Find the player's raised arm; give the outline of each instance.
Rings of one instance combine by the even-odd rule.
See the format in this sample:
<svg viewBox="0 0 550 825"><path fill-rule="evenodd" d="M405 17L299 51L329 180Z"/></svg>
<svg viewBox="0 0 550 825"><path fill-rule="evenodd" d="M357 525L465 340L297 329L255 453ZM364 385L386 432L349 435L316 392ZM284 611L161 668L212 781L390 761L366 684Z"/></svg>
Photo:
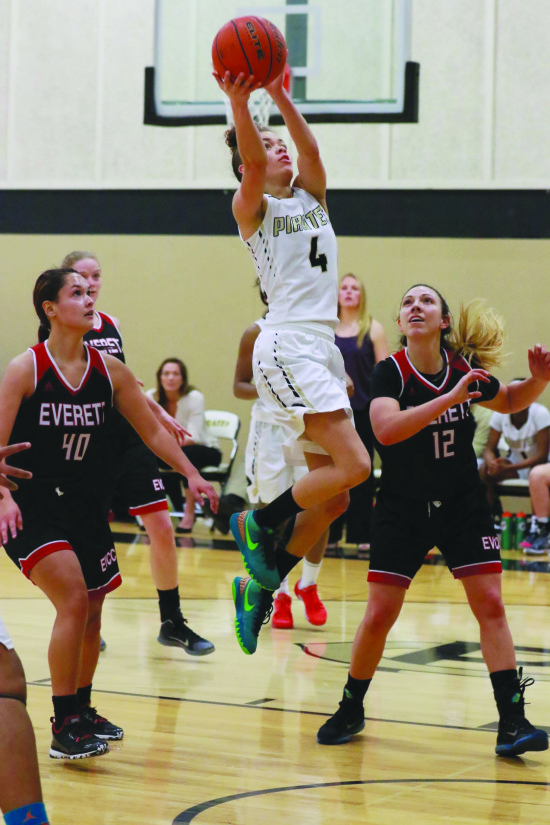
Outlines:
<svg viewBox="0 0 550 825"><path fill-rule="evenodd" d="M294 182L295 187L304 189L325 205L326 189L326 173L321 158L318 144L312 131L304 118L295 105L283 84L284 80L284 73L281 73L273 82L266 86L266 90L270 95L277 106L283 118L298 152L297 164L298 168L298 175Z"/></svg>

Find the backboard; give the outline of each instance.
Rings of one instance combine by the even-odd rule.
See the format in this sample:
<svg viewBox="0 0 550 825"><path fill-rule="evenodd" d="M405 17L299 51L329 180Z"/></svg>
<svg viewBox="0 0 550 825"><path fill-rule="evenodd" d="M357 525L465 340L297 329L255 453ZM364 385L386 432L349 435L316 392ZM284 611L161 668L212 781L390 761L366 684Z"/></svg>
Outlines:
<svg viewBox="0 0 550 825"><path fill-rule="evenodd" d="M418 91L419 65L410 61L411 19L411 0L312 0L255 0L251 3L241 0L155 0L155 65L146 69L144 122L151 125L195 125L225 123L223 96L212 77L211 44L218 29L230 19L250 13L273 20L286 37L293 76L293 99L309 122L416 122L418 118ZM271 123L283 122L276 113L271 119Z"/></svg>

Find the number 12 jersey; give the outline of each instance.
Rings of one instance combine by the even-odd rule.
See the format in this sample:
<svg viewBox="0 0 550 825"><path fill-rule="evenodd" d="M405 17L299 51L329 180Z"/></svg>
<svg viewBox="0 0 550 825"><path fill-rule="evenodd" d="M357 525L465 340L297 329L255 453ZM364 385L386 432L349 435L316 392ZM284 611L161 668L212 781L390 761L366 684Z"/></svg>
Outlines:
<svg viewBox="0 0 550 825"><path fill-rule="evenodd" d="M390 495L422 501L447 500L479 483L477 462L472 443L475 429L475 423L468 401L451 407L413 436L395 444L383 446L377 440L376 447L382 461L381 490ZM407 350L403 349L376 365L371 380L371 399L386 397L397 399L401 410L417 407L451 391L471 368L467 361L459 354L443 349L444 369L437 377L425 375L415 369L408 357ZM478 402L492 400L498 392L501 383L491 375L488 382L473 382L469 390L481 392Z"/></svg>

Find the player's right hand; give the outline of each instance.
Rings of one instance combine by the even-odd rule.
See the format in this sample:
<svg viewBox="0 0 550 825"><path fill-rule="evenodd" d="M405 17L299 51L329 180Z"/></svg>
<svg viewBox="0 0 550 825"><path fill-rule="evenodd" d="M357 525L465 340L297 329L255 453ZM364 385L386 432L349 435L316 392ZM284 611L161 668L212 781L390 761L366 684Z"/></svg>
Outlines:
<svg viewBox="0 0 550 825"><path fill-rule="evenodd" d="M212 74L218 84L219 88L229 97L231 101L237 103L240 101L247 103L250 96L251 92L261 88L261 83L256 81L254 75L247 76L242 72L236 77L234 81L231 81L231 74L228 70L222 78L215 70Z"/></svg>
<svg viewBox="0 0 550 825"><path fill-rule="evenodd" d="M490 374L486 370L478 369L473 369L464 376L449 394L450 399L452 399L452 406L460 403L464 403L481 397L481 392L474 389L470 390L470 385L475 382L480 381L488 383L490 379Z"/></svg>
<svg viewBox="0 0 550 825"><path fill-rule="evenodd" d="M12 539L16 537L18 530L23 530L23 522L21 512L17 504L11 498L0 501L0 536L3 546L8 542L10 532Z"/></svg>
<svg viewBox="0 0 550 825"><path fill-rule="evenodd" d="M0 448L0 486L12 490L17 490L17 484L6 477L11 476L21 478L31 478L33 474L25 470L8 465L4 460L9 456L30 448L30 443L23 443L15 444ZM0 490L0 499L4 498Z"/></svg>

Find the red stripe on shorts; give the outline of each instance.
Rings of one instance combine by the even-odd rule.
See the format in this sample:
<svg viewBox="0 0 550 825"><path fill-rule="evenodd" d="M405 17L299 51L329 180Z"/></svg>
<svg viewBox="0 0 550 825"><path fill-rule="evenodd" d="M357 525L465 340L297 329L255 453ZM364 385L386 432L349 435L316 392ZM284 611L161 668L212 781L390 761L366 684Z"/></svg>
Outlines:
<svg viewBox="0 0 550 825"><path fill-rule="evenodd" d="M408 589L411 583L411 579L409 577L399 574L383 571L369 570L367 581L394 585Z"/></svg>
<svg viewBox="0 0 550 825"><path fill-rule="evenodd" d="M73 550L72 546L65 540L56 541L50 542L37 548L25 558L19 560L22 571L27 578L30 578L30 572L35 565L42 559L55 552L62 550Z"/></svg>
<svg viewBox="0 0 550 825"><path fill-rule="evenodd" d="M459 579L475 575L497 573L502 573L502 565L500 561L492 561L489 562L473 564L455 568L452 570L454 578Z"/></svg>
<svg viewBox="0 0 550 825"><path fill-rule="evenodd" d="M102 594L106 595L107 593L111 592L121 586L122 582L121 573L116 573L110 581L106 584L100 587L88 591L95 594Z"/></svg>
<svg viewBox="0 0 550 825"><path fill-rule="evenodd" d="M162 499L162 500L144 505L129 508L129 514L133 516L146 514L150 513L164 510L168 510L168 504L166 499Z"/></svg>

